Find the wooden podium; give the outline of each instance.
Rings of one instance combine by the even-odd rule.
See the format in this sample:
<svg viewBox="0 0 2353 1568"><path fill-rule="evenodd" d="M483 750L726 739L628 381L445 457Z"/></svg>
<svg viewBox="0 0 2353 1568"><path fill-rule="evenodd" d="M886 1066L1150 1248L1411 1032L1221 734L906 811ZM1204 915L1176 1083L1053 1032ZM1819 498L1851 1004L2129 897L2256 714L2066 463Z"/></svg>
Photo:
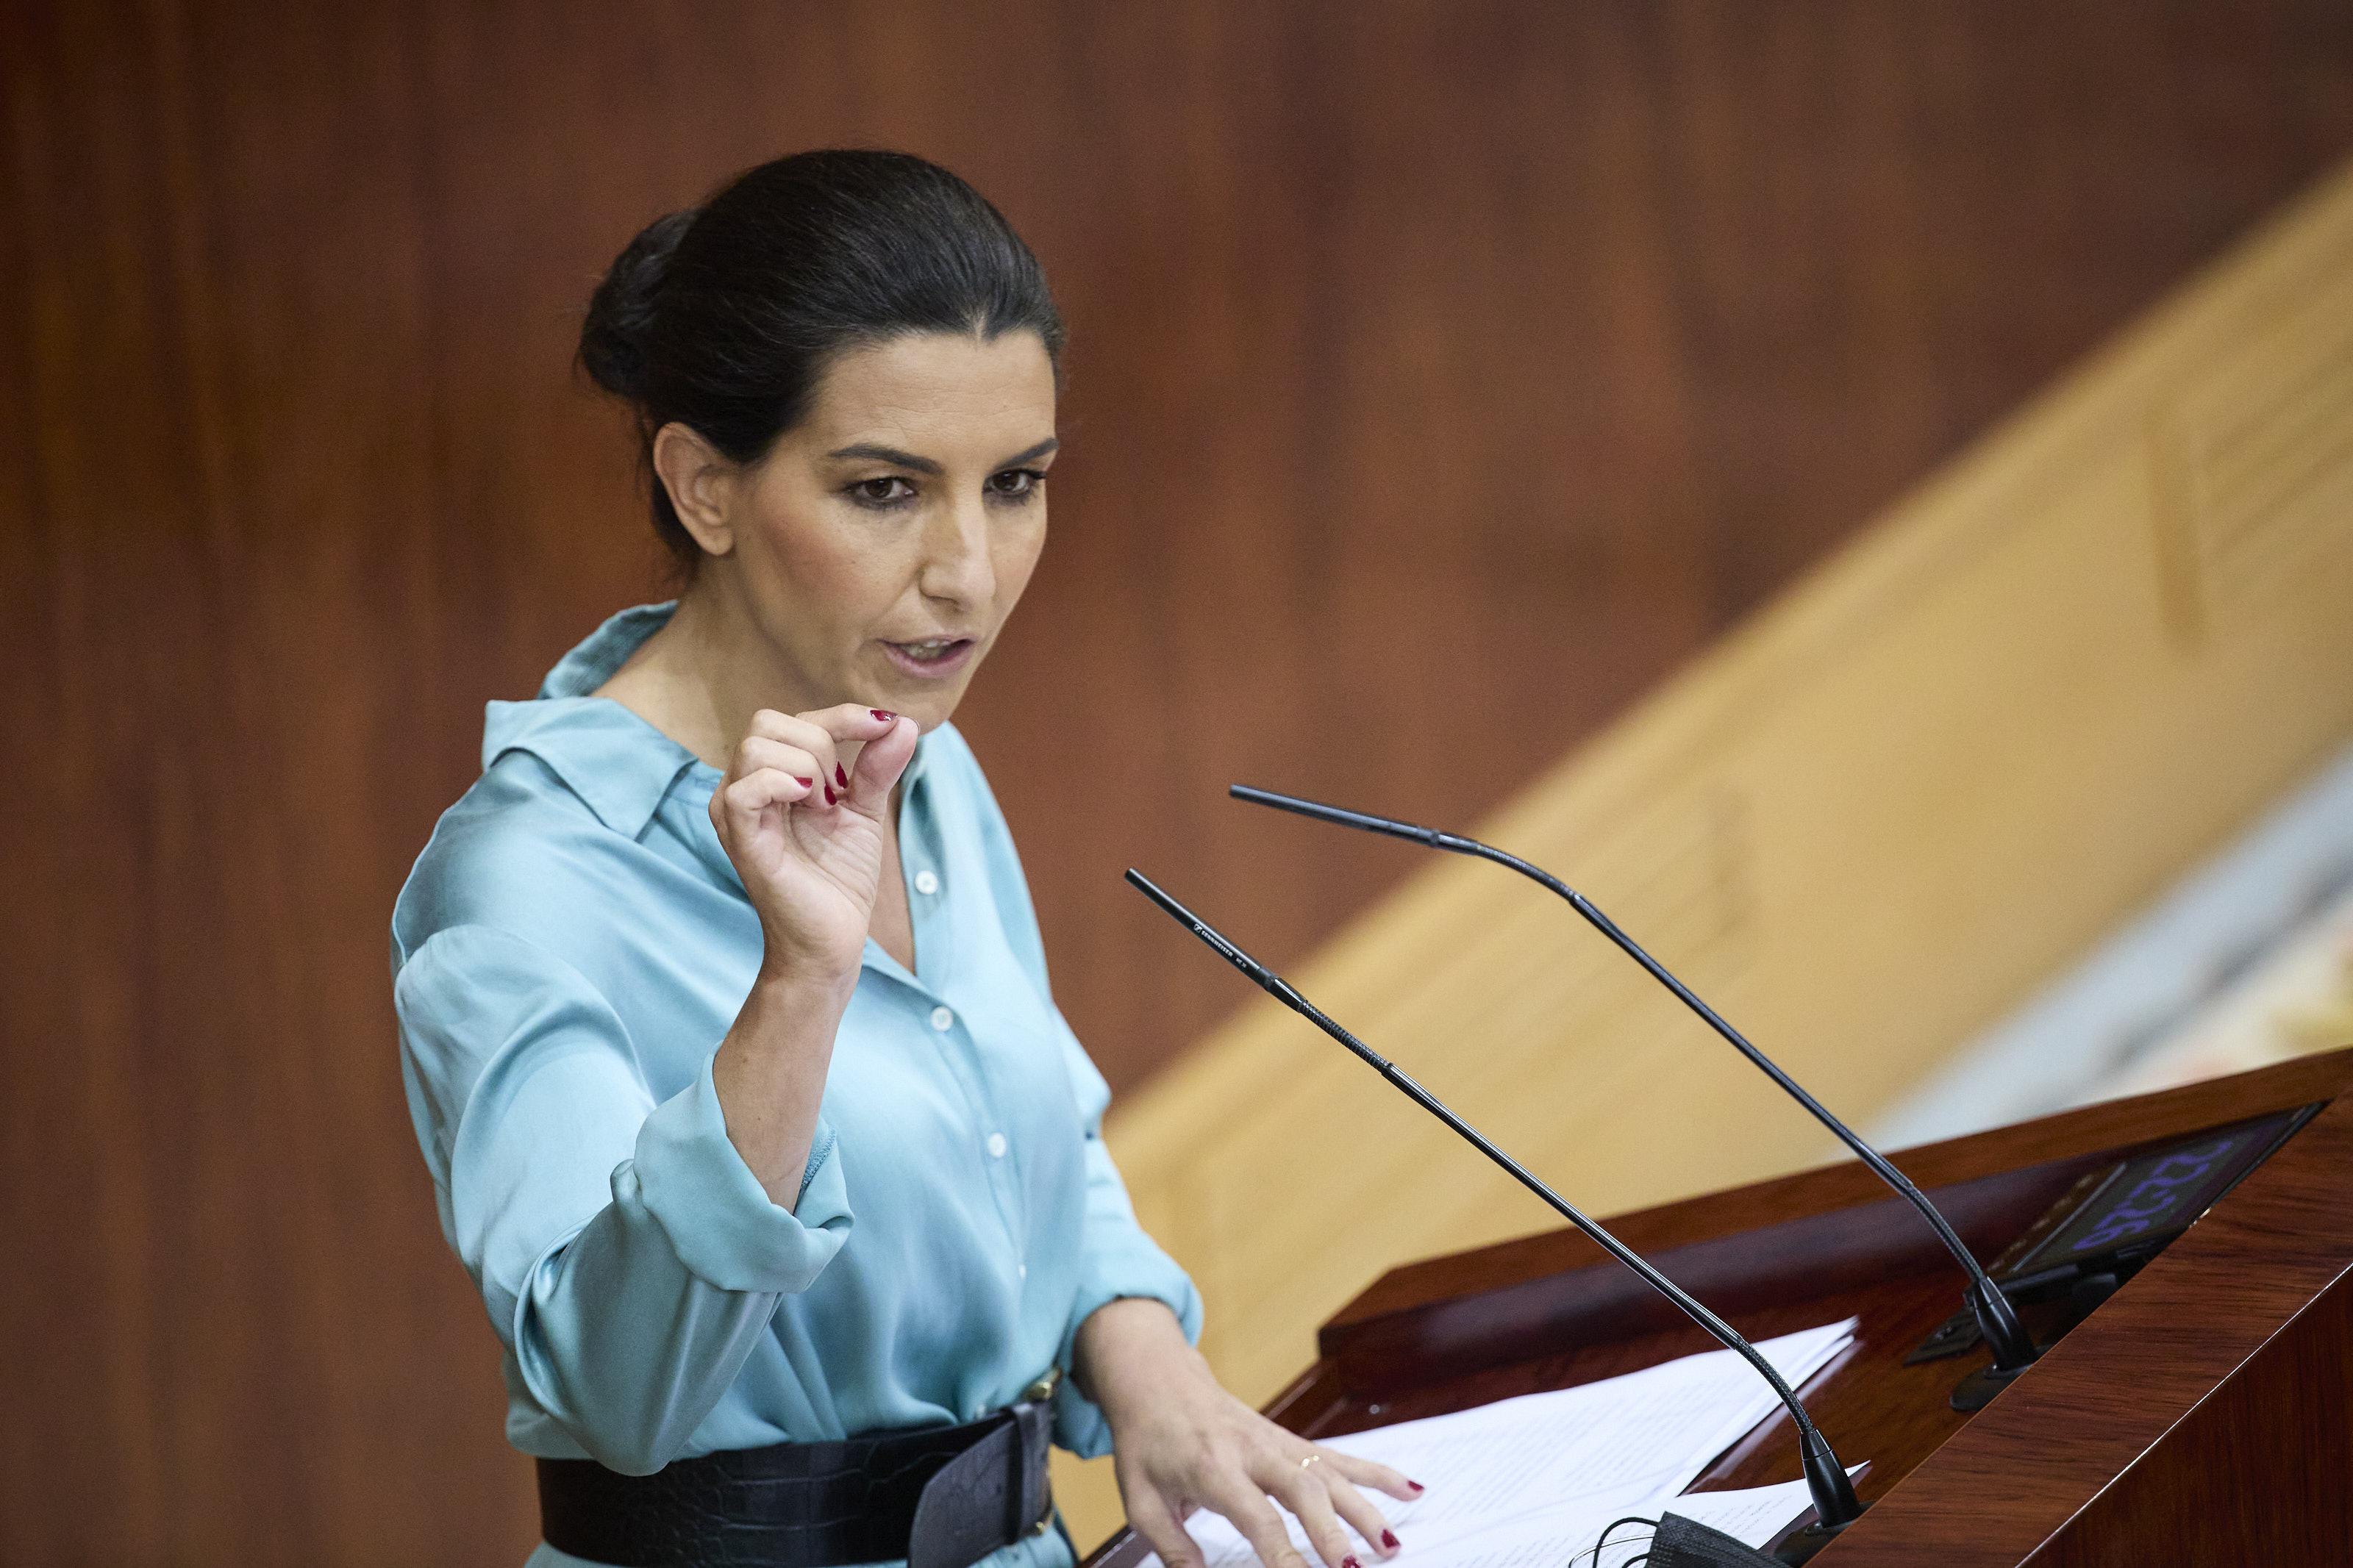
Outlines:
<svg viewBox="0 0 2353 1568"><path fill-rule="evenodd" d="M1983 1259L1994 1259L2083 1179L2136 1152L2263 1114L2318 1104L2304 1127L1980 1412L1957 1414L1947 1394L1987 1353L1906 1365L1905 1356L1960 1306L1962 1278L1920 1219L1852 1162L1622 1216L1609 1228L1753 1338L1860 1317L1856 1347L1805 1391L1808 1408L1847 1463L1871 1462L1857 1486L1869 1511L1812 1560L1827 1567L2353 1563L2353 1047L2188 1088L2122 1100L1903 1152L1899 1159ZM1391 1270L1322 1328L1318 1360L1268 1408L1287 1427L1315 1438L1614 1375L1715 1346L1575 1231L1561 1230ZM1792 1428L1782 1415L1721 1458L1698 1489L1765 1485L1799 1475ZM1146 1551L1123 1531L1089 1560L1097 1568L1130 1568Z"/></svg>

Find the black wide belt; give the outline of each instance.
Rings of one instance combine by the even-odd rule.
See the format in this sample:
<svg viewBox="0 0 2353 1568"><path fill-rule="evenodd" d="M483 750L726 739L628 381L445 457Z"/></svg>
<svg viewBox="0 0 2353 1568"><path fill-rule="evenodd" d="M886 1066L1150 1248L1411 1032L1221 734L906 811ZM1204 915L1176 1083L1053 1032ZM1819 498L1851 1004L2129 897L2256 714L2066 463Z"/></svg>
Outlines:
<svg viewBox="0 0 2353 1568"><path fill-rule="evenodd" d="M543 1539L562 1552L617 1568L828 1568L904 1558L912 1568L960 1568L1050 1525L1053 1516L1047 1479L1051 1379L1031 1385L1024 1401L965 1426L871 1435L842 1440L720 1452L674 1462L650 1476L624 1476L592 1460L540 1458L537 1463Z"/></svg>

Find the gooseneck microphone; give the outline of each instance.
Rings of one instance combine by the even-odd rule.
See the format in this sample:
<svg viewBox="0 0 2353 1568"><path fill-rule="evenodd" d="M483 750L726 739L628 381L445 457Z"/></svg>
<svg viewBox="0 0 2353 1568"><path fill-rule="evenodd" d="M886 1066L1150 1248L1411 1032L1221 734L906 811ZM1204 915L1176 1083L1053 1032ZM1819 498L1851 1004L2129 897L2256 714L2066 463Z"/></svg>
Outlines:
<svg viewBox="0 0 2353 1568"><path fill-rule="evenodd" d="M1752 1343L1599 1225L1579 1211L1394 1065L1314 1005L1297 991L1133 868L1125 879L1262 989L1354 1053L1404 1094L1444 1123L1551 1206L1578 1230L1643 1280L1723 1345L1743 1356L1769 1384L1789 1412L1800 1437L1801 1465L1818 1518L1812 1530L1814 1544L1843 1529L1863 1511L1847 1473L1788 1383Z"/></svg>
<svg viewBox="0 0 2353 1568"><path fill-rule="evenodd" d="M1993 1355L1993 1364L1965 1383L1953 1397L1957 1408L1977 1408L2034 1361L2039 1353L2011 1304L1944 1216L1909 1178L1824 1106L1628 935L1585 896L1540 868L1483 842L1436 829L1237 784L1229 789L1232 797L1341 826L1407 839L1430 847L1496 862L1540 884L1561 898L1833 1133L1886 1184L1915 1207L1968 1277L1965 1300Z"/></svg>

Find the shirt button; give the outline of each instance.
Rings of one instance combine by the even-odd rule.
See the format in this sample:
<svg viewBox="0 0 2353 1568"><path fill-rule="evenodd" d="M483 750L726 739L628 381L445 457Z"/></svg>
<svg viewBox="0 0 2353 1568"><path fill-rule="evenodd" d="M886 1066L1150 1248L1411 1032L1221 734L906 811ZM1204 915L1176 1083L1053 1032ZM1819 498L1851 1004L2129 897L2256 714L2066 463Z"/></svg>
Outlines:
<svg viewBox="0 0 2353 1568"><path fill-rule="evenodd" d="M987 1149L992 1158L1003 1158L1007 1153L1008 1145L1005 1135L1000 1132L992 1132L987 1140Z"/></svg>
<svg viewBox="0 0 2353 1568"><path fill-rule="evenodd" d="M1027 1278L1028 1270L1026 1263L1018 1264L1017 1268L1018 1277L1023 1279Z"/></svg>
<svg viewBox="0 0 2353 1568"><path fill-rule="evenodd" d="M930 1016L930 1023L935 1031L944 1032L950 1029L955 1022L955 1016L950 1008L944 1005L934 1006Z"/></svg>
<svg viewBox="0 0 2353 1568"><path fill-rule="evenodd" d="M939 892L940 883L936 875L929 869L923 869L916 874L913 883L916 891L926 897Z"/></svg>

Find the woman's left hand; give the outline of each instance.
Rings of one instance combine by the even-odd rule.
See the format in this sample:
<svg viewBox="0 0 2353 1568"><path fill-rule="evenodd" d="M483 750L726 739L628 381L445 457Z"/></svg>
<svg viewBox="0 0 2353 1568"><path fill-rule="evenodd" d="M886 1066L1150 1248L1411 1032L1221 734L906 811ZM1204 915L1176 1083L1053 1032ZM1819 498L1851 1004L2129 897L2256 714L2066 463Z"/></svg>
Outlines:
<svg viewBox="0 0 2353 1568"><path fill-rule="evenodd" d="M1343 1521L1381 1559L1396 1555L1400 1543L1359 1487L1374 1488L1403 1501L1421 1495L1419 1486L1387 1467L1320 1447L1267 1420L1225 1391L1165 1304L1149 1299L1114 1300L1091 1315L1081 1327L1074 1357L1080 1385L1102 1407L1112 1429L1117 1478L1129 1521L1170 1568L1203 1568L1202 1554L1180 1522L1198 1505L1222 1514L1249 1539L1265 1568L1308 1568L1290 1540L1281 1510L1294 1514L1325 1568L1361 1568Z"/></svg>

